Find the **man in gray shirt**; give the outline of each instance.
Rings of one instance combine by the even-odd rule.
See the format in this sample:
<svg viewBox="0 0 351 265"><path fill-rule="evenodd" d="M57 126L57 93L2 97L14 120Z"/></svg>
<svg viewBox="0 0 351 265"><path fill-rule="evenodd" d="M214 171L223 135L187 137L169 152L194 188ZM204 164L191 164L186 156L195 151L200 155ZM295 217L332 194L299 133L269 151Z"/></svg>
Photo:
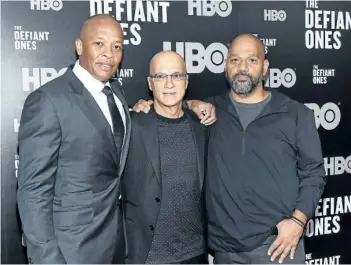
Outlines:
<svg viewBox="0 0 351 265"><path fill-rule="evenodd" d="M258 38L250 34L241 34L231 42L225 66L225 74L232 90L207 100L215 105L216 109L217 122L211 126L208 151L208 169L206 179L206 204L209 224L208 229L208 238L209 248L215 252L215 263L292 263L303 264L305 259L303 240L303 233L306 223L312 216L324 189L326 181L321 146L312 111L302 104L273 89L264 89L262 80L268 69L268 62L264 54L264 46ZM189 108L196 110L200 102L189 102Z"/></svg>

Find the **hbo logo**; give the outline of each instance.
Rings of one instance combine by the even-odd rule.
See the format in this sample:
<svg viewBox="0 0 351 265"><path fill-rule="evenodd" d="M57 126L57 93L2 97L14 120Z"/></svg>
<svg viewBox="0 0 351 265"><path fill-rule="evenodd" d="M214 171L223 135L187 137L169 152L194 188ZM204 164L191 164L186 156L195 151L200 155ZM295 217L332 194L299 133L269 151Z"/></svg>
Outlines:
<svg viewBox="0 0 351 265"><path fill-rule="evenodd" d="M269 74L267 77L265 84L266 87L274 88L278 88L282 85L287 88L289 88L295 85L296 81L296 74L293 69L289 68L287 68L282 71L278 70L280 69L271 68L270 70L269 68Z"/></svg>
<svg viewBox="0 0 351 265"><path fill-rule="evenodd" d="M208 1L200 0L188 0L188 15L194 15L194 14L196 10L196 16L212 16L216 14L217 14L221 17L226 17L230 15L232 10L232 4L230 0L212 0Z"/></svg>
<svg viewBox="0 0 351 265"><path fill-rule="evenodd" d="M314 111L315 118L315 122L317 129L320 126L327 130L332 130L336 128L339 124L341 119L341 113L339 108L335 103L329 102L324 104L321 108L315 103L305 103L305 105L309 108Z"/></svg>
<svg viewBox="0 0 351 265"><path fill-rule="evenodd" d="M31 5L31 10L42 10L47 11L51 9L55 11L58 11L62 9L63 4L62 0L32 0L30 1Z"/></svg>
<svg viewBox="0 0 351 265"><path fill-rule="evenodd" d="M278 11L276 10L270 10L264 9L264 21L285 21L286 19L286 12L283 10Z"/></svg>
<svg viewBox="0 0 351 265"><path fill-rule="evenodd" d="M206 67L210 71L214 73L222 73L224 70L224 62L227 55L228 51L227 47L223 44L219 43L211 43L206 49L201 43L185 42L176 42L176 52L180 54L184 58L186 65L188 73L199 73L203 72ZM163 42L163 50L172 50L171 42Z"/></svg>
<svg viewBox="0 0 351 265"><path fill-rule="evenodd" d="M340 175L345 173L345 170L347 173L351 173L351 156L346 157L346 158L339 156L340 157L336 157L324 158L324 164L326 175Z"/></svg>
<svg viewBox="0 0 351 265"><path fill-rule="evenodd" d="M68 67L58 70L57 72L54 68L35 68L31 69L27 68L22 68L22 77L23 91L28 91L35 90L46 83L62 75L66 72L67 68Z"/></svg>

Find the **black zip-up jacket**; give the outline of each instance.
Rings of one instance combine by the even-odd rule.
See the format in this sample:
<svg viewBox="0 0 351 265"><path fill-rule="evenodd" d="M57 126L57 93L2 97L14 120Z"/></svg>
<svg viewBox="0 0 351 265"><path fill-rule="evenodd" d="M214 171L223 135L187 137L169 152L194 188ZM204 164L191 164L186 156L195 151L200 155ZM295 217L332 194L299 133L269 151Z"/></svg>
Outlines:
<svg viewBox="0 0 351 265"><path fill-rule="evenodd" d="M295 209L299 210L311 219L323 191L326 181L321 145L312 110L277 91L271 90L273 99L266 105L261 114L248 125L245 131L229 97L229 93L222 94L209 100L216 105L217 122L210 129L206 197L207 211L209 222L209 248L215 251L226 252L249 251L260 245L271 233L273 228L282 220L291 216Z"/></svg>

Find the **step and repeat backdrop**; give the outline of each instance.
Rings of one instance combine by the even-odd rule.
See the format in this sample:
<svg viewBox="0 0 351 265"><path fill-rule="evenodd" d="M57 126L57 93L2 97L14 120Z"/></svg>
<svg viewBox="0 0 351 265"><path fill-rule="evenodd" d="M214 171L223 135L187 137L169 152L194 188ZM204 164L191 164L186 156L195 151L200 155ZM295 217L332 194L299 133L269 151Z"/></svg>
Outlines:
<svg viewBox="0 0 351 265"><path fill-rule="evenodd" d="M83 1L31 0L27 1L1 1L1 263L26 263L25 250L23 245L16 203L17 168L19 163L17 153L17 136L23 103L28 94L45 83L64 73L67 67L75 62L74 40L78 36L81 24L89 16L101 13L113 15L121 23L125 38L125 50L122 65L114 78L123 87L129 104L133 105L139 98L150 98L147 86L148 63L153 55L162 50L175 50L184 57L190 77L190 82L187 97L200 99L222 93L228 89L225 78L223 64L227 51L227 44L236 34L248 32L256 35L264 42L271 69L264 85L274 88L305 104L314 111L316 123L323 145L325 169L328 180L325 192L316 209L314 218L308 222L305 239L306 249L306 264L330 264L351 263L350 241L351 235L351 131L349 124L351 120L351 76L350 72L351 54L351 2L343 1L231 1L227 0L209 1L191 0L185 1L97 0Z"/></svg>

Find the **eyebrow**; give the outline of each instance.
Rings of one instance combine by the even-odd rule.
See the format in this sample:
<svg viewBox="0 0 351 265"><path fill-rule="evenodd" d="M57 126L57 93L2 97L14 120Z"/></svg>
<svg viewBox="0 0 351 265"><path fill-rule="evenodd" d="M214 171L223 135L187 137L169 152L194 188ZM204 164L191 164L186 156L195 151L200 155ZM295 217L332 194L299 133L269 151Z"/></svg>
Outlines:
<svg viewBox="0 0 351 265"><path fill-rule="evenodd" d="M98 36L98 37L95 38L98 40L105 40L105 38L103 37ZM117 40L116 43L123 43L123 40Z"/></svg>
<svg viewBox="0 0 351 265"><path fill-rule="evenodd" d="M184 72L181 72L178 71L170 73L171 74L184 74ZM162 72L158 72L153 74L154 75L159 75L160 74L167 75L167 74Z"/></svg>
<svg viewBox="0 0 351 265"><path fill-rule="evenodd" d="M255 57L259 58L259 55L252 53L248 54L249 57ZM242 57L240 56L239 55L234 53L233 55L233 53L228 56L230 57Z"/></svg>

